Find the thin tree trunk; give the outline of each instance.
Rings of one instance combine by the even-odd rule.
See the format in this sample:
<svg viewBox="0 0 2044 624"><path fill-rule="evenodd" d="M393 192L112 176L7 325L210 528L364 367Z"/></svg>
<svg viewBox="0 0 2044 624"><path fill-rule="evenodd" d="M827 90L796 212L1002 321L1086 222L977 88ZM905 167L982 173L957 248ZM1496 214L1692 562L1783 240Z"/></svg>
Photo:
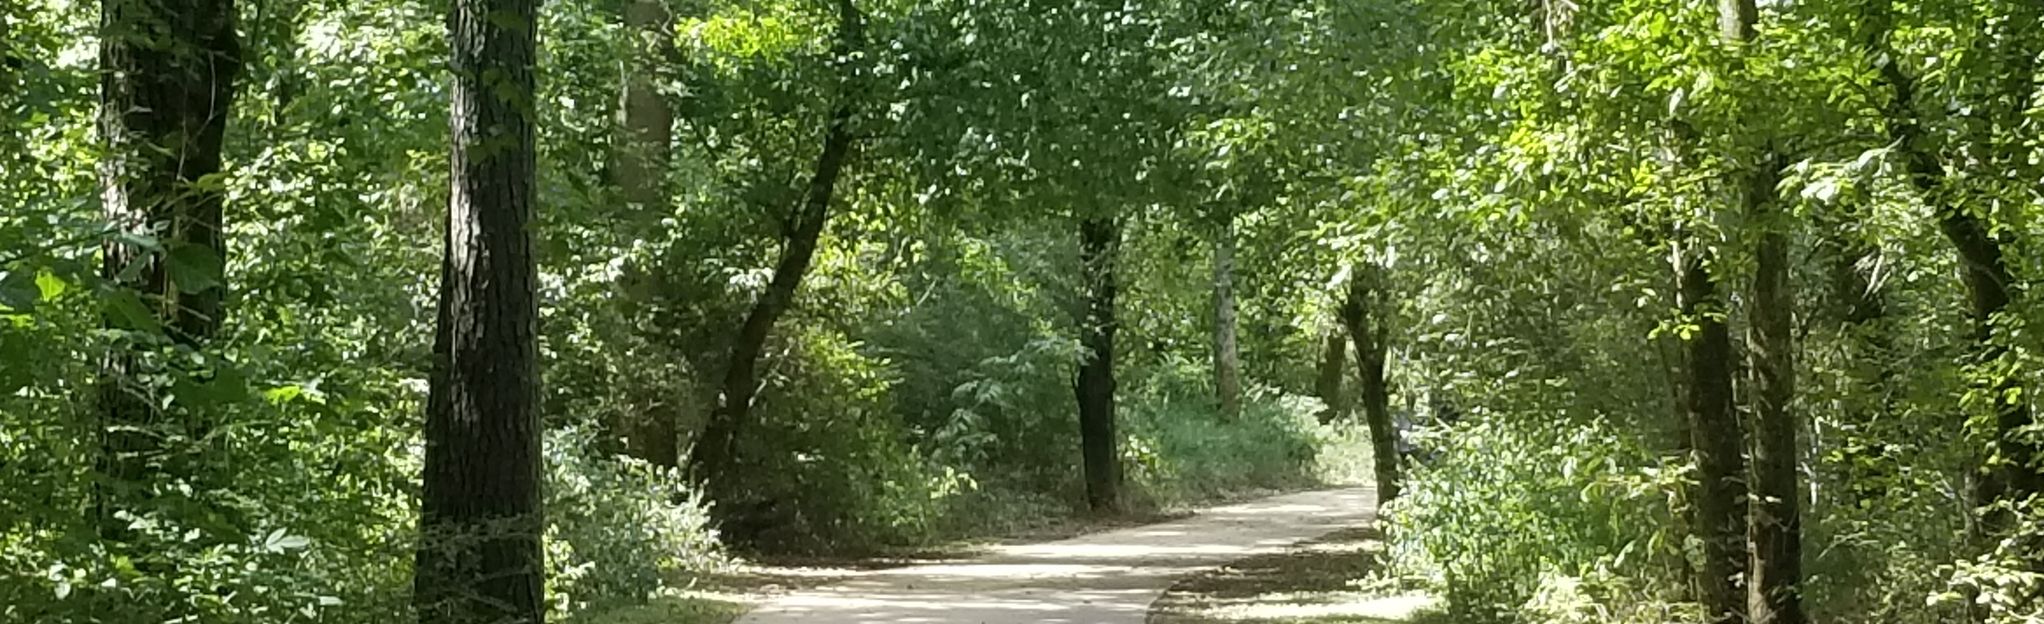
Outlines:
<svg viewBox="0 0 2044 624"><path fill-rule="evenodd" d="M1345 386L1348 345L1343 331L1338 327L1330 327L1324 336L1322 356L1319 360L1315 385L1316 395L1321 398L1326 407L1319 415L1321 424L1327 424L1347 415L1350 408Z"/></svg>
<svg viewBox="0 0 2044 624"><path fill-rule="evenodd" d="M538 398L536 271L531 232L536 201L533 101L537 18L536 0L455 0L450 22L453 62L451 184L434 363L425 429L426 449L414 599L420 622L433 624L538 623L544 620L540 434Z"/></svg>
<svg viewBox="0 0 2044 624"><path fill-rule="evenodd" d="M851 66L845 67L837 102L830 117L816 165L802 203L794 217L772 279L745 318L733 342L719 400L689 456L689 470L694 478L709 485L712 500L728 499L720 490L722 478L735 468L737 439L742 429L750 424L752 403L757 390L757 365L773 326L788 309L813 260L842 171L851 156L853 105ZM844 57L863 44L862 19L851 0L839 0L840 22L838 49Z"/></svg>
<svg viewBox="0 0 2044 624"><path fill-rule="evenodd" d="M1891 93L1884 111L1889 138L1895 143L1910 183L1934 209L1940 230L1952 244L1959 256L1963 281L1968 292L1978 362L1993 362L2005 355L2008 349L1993 338L1992 319L2006 311L2013 299L2014 277L2005 258L2008 241L1994 234L1980 218L1954 200L1953 192L1945 188L1948 171L1922 130L1915 111L1915 81L1893 60L1879 63L1880 77ZM1995 399L1994 458L1988 462L1974 488L1975 505L1985 507L2001 502L2018 502L2044 491L2044 468L2036 464L2040 451L2033 435L2023 432L2034 420L2020 375L2004 375L1993 385L1991 397L2021 397L2015 400ZM1892 60L1890 8L1885 3L1869 2L1865 10L1869 46ZM1989 512L1982 529L1992 534L2008 530L2013 520L2009 513ZM2033 554L2031 564L2044 569L2044 551ZM2019 102L2028 102L2029 92L2013 93ZM2028 68L2028 60L2013 61L2017 68Z"/></svg>
<svg viewBox="0 0 2044 624"><path fill-rule="evenodd" d="M1223 419L1232 421L1240 417L1242 402L1241 364L1237 334L1237 303L1234 287L1236 235L1233 216L1228 215L1215 240L1213 256L1215 322L1214 331L1214 370L1220 413Z"/></svg>
<svg viewBox="0 0 2044 624"><path fill-rule="evenodd" d="M157 238L165 254L111 238L103 247L101 276L133 296L132 314L109 317L109 325L149 335L166 328L172 340L198 347L218 330L224 286L223 192L201 180L220 171L222 147L242 61L234 20L233 0L104 0L102 4L100 133L107 150L99 169L104 212L113 225L138 236ZM156 431L165 425L152 388L138 381L147 372L129 343L112 348L101 369L101 444L95 502L103 536L111 539L123 532L111 514L146 483L155 456L163 452Z"/></svg>
<svg viewBox="0 0 2044 624"><path fill-rule="evenodd" d="M666 99L658 91L658 64L673 55L671 36L667 31L669 16L665 5L657 0L631 0L624 10L625 27L637 46L632 59L627 59L620 104L623 136L615 156L617 181L625 201L636 210L661 212L670 209L665 182L672 137L673 113ZM668 404L647 410L629 433L635 439L628 446L641 458L659 467L679 467L678 411Z"/></svg>
<svg viewBox="0 0 2044 624"><path fill-rule="evenodd" d="M1703 547L1703 560L1698 569L1701 601L1712 624L1741 624L1745 622L1746 602L1742 586L1749 557L1746 548L1747 487L1745 483L1742 428L1734 409L1731 366L1733 355L1722 302L1699 245L1684 251L1680 266L1680 310L1698 329L1687 342L1689 385L1687 394L1690 437L1698 477L1693 528Z"/></svg>
<svg viewBox="0 0 2044 624"><path fill-rule="evenodd" d="M1122 474L1119 462L1115 404L1117 384L1115 377L1116 302L1118 290L1116 275L1121 235L1119 225L1112 216L1095 216L1083 219L1080 225L1083 280L1085 284L1085 309L1081 324L1081 357L1074 386L1079 410L1079 424L1086 498L1090 508L1097 512L1119 511Z"/></svg>
<svg viewBox="0 0 2044 624"><path fill-rule="evenodd" d="M1775 197L1782 163L1770 139L1752 155L1741 158L1746 169L1733 172L1730 186L1735 190L1749 226L1761 228L1755 248L1755 268L1748 343L1752 359L1752 399L1755 425L1752 464L1752 499L1746 520L1748 557L1747 610L1752 624L1801 624L1806 620L1801 603L1801 494L1798 468L1800 425L1793 410L1795 367L1792 321L1794 303L1789 276L1790 216L1782 212ZM1758 10L1755 0L1719 0L1722 38L1742 49L1757 37ZM1734 73L1744 73L1744 61L1734 55Z"/></svg>
<svg viewBox="0 0 2044 624"><path fill-rule="evenodd" d="M1359 380L1359 397L1372 440L1375 479L1380 503L1395 499L1402 491L1400 457L1397 447L1397 433L1390 413L1386 361L1388 354L1388 324L1379 303L1381 286L1377 267L1359 263L1352 269L1346 298L1339 312L1356 349Z"/></svg>
<svg viewBox="0 0 2044 624"><path fill-rule="evenodd" d="M1792 408L1795 391L1795 347L1792 334L1793 292L1789 272L1789 243L1787 218L1773 197L1778 175L1772 158L1751 174L1744 200L1753 221L1766 229L1758 241L1749 346L1752 351L1756 440L1753 446L1753 503L1748 523L1750 555L1749 607L1753 624L1800 624L1806 620L1801 603L1801 489L1798 466L1800 420Z"/></svg>

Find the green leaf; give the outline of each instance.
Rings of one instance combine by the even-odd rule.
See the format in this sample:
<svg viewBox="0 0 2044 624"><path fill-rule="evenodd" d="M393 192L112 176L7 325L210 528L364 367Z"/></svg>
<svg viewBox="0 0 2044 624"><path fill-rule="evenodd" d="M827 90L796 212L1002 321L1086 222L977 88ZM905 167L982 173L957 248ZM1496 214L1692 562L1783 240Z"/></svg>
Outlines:
<svg viewBox="0 0 2044 624"><path fill-rule="evenodd" d="M118 327L131 330L158 333L162 331L161 323L147 306L134 291L126 289L110 289L104 299L104 314Z"/></svg>
<svg viewBox="0 0 2044 624"><path fill-rule="evenodd" d="M278 553L306 548L312 543L309 538L301 536L287 535L283 529L276 529L267 534L260 548L263 552Z"/></svg>
<svg viewBox="0 0 2044 624"><path fill-rule="evenodd" d="M55 299L68 289L68 283L48 270L43 270L36 275L35 282L43 301L51 301Z"/></svg>
<svg viewBox="0 0 2044 624"><path fill-rule="evenodd" d="M224 265L220 256L212 250L200 245L180 245L171 249L165 258L167 271L171 280L180 293L196 293L222 286L224 278Z"/></svg>
<svg viewBox="0 0 2044 624"><path fill-rule="evenodd" d="M40 296L40 291L37 286L35 274L24 271L13 271L0 276L0 310L8 310L24 312L32 311Z"/></svg>

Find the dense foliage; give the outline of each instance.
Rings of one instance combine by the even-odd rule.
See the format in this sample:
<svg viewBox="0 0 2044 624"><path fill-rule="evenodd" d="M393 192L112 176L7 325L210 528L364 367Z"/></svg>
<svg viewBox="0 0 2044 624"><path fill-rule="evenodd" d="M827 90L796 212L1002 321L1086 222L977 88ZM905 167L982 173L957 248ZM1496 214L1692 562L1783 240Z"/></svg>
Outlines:
<svg viewBox="0 0 2044 624"><path fill-rule="evenodd" d="M2043 10L2030 0L1673 3L1666 0L1157 0L1153 2L510 0L21 0L0 8L0 621L374 622L413 616L415 555L476 545L430 530L436 505L502 484L433 485L431 452L456 466L526 443L539 497L492 529L475 542L540 548L545 613L577 616L644 600L741 552L860 552L1012 530L1047 518L1165 506L1356 476L1377 481L1396 575L1438 592L1465 622L1743 621L2024 622L2044 617L2044 430L2034 423L2042 307L2029 287L2043 274ZM472 278L509 250L533 267L533 280ZM452 564L417 582L421 592L462 590ZM445 434L515 412L499 438ZM494 379L522 361L537 372L513 389ZM538 316L506 330L483 321L524 308ZM492 132L529 126L529 152ZM535 43L533 60L480 41ZM481 124L478 101L521 122Z"/></svg>

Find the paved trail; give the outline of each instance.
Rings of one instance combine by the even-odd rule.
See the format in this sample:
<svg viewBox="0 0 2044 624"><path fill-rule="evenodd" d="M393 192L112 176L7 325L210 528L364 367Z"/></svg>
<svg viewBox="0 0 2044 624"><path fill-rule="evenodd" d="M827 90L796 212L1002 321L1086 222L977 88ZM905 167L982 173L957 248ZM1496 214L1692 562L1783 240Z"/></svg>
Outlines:
<svg viewBox="0 0 2044 624"><path fill-rule="evenodd" d="M1373 493L1365 487L1298 493L1205 510L1185 520L1100 533L1057 542L999 547L987 556L964 561L877 571L834 586L798 592L775 600L738 620L738 624L832 623L837 624L1143 624L1148 606L1180 577L1250 556L1284 551L1290 545L1369 521L1375 506Z"/></svg>

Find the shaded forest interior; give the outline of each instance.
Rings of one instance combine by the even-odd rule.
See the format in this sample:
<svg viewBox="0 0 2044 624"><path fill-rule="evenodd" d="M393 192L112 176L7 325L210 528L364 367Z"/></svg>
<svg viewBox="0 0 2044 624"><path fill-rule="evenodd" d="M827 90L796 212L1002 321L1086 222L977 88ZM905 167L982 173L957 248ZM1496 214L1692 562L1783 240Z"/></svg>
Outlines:
<svg viewBox="0 0 2044 624"><path fill-rule="evenodd" d="M1081 521L1115 522L1257 493L1354 482L1376 486L1383 550L1314 560L1313 583L1383 582L1441 598L1444 621L1472 623L2044 622L2044 428L2035 423L2044 280L2044 4L2033 0L1623 0L925 0L12 0L0 6L0 623L589 623L720 575L741 556L895 553Z"/></svg>

